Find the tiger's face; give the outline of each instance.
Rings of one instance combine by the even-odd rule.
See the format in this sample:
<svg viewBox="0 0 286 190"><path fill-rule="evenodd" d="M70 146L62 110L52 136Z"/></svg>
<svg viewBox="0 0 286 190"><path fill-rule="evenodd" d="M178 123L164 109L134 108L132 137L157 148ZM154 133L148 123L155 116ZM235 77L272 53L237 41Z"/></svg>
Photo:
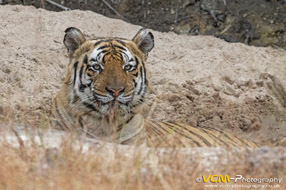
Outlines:
<svg viewBox="0 0 286 190"><path fill-rule="evenodd" d="M129 40L117 38L100 38L92 40L86 40L80 30L72 27L65 30L66 34L64 39L64 43L68 50L71 58L70 73L69 83L72 84L73 94L74 94L71 98L71 102L79 101L87 108L105 115L112 111L118 112L121 114L125 114L129 112L137 106L143 103L148 85L148 80L146 74L145 62L148 54L154 46L154 42L152 33L147 33L145 29L141 29L132 40Z"/></svg>

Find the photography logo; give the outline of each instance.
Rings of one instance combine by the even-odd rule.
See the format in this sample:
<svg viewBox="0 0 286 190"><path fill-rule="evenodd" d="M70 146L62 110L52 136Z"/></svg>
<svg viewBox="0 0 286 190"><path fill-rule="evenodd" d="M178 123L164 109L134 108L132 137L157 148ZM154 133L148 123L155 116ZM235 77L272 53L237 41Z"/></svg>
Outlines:
<svg viewBox="0 0 286 190"><path fill-rule="evenodd" d="M204 183L210 182L213 183L228 183L232 182L237 183L237 182L246 183L254 183L258 184L265 183L269 183L267 184L274 183L279 184L282 182L282 178L278 178L274 177L270 178L246 178L241 175L235 175L235 177L229 177L229 175L211 175L205 176L207 175L202 175L202 177L200 177L196 178L196 182L199 183L203 182Z"/></svg>

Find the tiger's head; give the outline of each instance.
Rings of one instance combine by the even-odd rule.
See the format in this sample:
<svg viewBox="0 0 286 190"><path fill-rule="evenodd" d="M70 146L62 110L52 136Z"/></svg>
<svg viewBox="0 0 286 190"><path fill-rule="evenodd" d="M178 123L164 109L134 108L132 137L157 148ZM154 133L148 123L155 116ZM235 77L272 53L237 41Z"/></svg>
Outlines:
<svg viewBox="0 0 286 190"><path fill-rule="evenodd" d="M123 115L129 112L134 108L143 103L148 85L148 79L146 75L146 70L145 63L148 54L154 46L154 39L152 33L148 32L143 28L130 40L119 38L99 38L91 40L87 40L81 31L73 26L65 30L64 43L69 53L71 59L69 73L66 82L71 86L72 94L70 98L70 102L79 102L87 108L97 112L106 116L111 111L115 111Z"/></svg>

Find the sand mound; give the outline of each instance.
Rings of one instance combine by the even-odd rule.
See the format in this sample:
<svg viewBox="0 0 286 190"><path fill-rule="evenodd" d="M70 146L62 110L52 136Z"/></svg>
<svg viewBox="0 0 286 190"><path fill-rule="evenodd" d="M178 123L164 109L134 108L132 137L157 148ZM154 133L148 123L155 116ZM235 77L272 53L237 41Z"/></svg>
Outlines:
<svg viewBox="0 0 286 190"><path fill-rule="evenodd" d="M239 43L231 44L210 36L180 36L173 33L164 33L152 31L155 37L155 48L149 55L148 67L152 77L152 91L148 105L156 108L150 117L155 120L184 122L197 126L202 126L222 128L245 137L261 142L286 144L286 51L267 48L250 47ZM107 18L89 11L51 12L31 7L15 6L0 6L0 47L1 51L0 86L0 121L4 122L8 119L14 118L17 122L30 122L39 119L48 112L52 99L60 88L68 61L66 50L62 42L65 28L72 26L78 27L90 38L98 36L117 36L131 39L140 27L128 24L122 21Z"/></svg>

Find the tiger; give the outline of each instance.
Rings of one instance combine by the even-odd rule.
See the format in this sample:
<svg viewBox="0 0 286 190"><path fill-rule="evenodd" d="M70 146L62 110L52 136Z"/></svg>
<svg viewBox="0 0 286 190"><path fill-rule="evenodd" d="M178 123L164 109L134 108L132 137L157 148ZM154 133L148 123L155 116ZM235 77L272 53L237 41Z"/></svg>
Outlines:
<svg viewBox="0 0 286 190"><path fill-rule="evenodd" d="M63 42L68 52L69 62L65 78L61 88L52 102L51 111L51 124L53 128L64 130L75 131L93 138L115 143L127 145L138 145L145 144L150 147L213 147L217 146L232 147L258 147L256 143L249 140L243 139L219 129L198 127L194 127L184 124L155 121L144 118L141 112L141 107L146 100L146 96L150 91L150 75L146 67L146 63L148 55L154 46L154 35L142 27L131 40L115 37L100 37L93 39L87 39L83 33L77 28L70 27L65 30L65 34Z"/></svg>

